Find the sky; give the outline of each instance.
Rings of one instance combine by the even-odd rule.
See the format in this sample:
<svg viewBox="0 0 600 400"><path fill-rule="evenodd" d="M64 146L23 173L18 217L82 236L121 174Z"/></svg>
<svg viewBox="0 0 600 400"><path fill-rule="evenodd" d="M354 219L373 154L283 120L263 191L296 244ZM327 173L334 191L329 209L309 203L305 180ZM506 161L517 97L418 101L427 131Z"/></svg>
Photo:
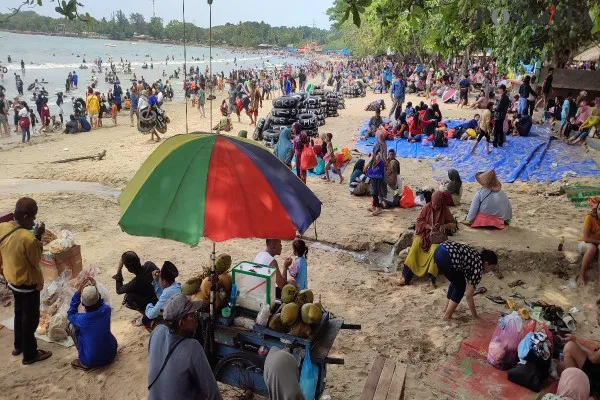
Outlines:
<svg viewBox="0 0 600 400"><path fill-rule="evenodd" d="M290 2L283 0L214 0L212 8L212 25L221 25L229 22L235 24L241 21L263 21L273 26L313 26L325 29L329 29L331 25L325 12L328 8L332 6L333 0L305 0ZM113 11L120 9L127 15L133 12L141 12L147 20L153 16L152 0L77 0L84 5L82 12L88 12L95 18L109 17ZM209 7L206 0L186 0L186 21L202 27L208 27L209 23L208 11ZM155 0L155 15L164 19L165 23L173 19L182 20L182 0ZM60 16L53 9L57 5L49 0L43 0L43 6L31 8L38 13L54 17ZM0 0L0 13L8 12L8 8L15 7L21 4L23 0ZM25 6L22 10L29 9Z"/></svg>

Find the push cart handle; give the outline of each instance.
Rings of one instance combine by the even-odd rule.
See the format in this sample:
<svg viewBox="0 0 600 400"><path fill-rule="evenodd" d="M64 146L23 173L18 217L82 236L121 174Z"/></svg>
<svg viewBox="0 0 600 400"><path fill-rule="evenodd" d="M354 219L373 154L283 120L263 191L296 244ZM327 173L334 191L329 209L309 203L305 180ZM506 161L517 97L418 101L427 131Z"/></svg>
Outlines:
<svg viewBox="0 0 600 400"><path fill-rule="evenodd" d="M326 357L324 361L327 364L345 365L345 361L343 358L331 357Z"/></svg>
<svg viewBox="0 0 600 400"><path fill-rule="evenodd" d="M361 325L359 324L350 324L344 323L341 325L341 329L357 330L361 330Z"/></svg>

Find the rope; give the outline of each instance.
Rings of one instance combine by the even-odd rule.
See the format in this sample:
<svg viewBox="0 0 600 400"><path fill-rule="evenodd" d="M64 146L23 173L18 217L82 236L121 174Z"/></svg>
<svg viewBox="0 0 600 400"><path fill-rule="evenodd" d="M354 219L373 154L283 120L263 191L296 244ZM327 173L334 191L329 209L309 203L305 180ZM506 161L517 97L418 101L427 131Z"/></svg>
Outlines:
<svg viewBox="0 0 600 400"><path fill-rule="evenodd" d="M186 34L185 11L185 0L182 0L183 24L183 31L184 61L184 88L187 84L187 50L186 45L187 41ZM185 133L188 134L188 99L184 92L185 104Z"/></svg>

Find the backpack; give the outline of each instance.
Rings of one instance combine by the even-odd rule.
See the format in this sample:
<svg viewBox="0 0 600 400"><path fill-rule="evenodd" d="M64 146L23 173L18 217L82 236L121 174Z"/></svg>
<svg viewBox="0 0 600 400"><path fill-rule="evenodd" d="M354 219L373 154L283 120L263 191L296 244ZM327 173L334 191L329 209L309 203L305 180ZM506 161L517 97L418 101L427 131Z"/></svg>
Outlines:
<svg viewBox="0 0 600 400"><path fill-rule="evenodd" d="M436 147L448 147L448 143L447 139L444 134L444 132L439 130L436 130L434 135L433 146Z"/></svg>
<svg viewBox="0 0 600 400"><path fill-rule="evenodd" d="M20 127L24 129L29 128L30 124L30 120L29 117L21 117L19 121L19 123Z"/></svg>

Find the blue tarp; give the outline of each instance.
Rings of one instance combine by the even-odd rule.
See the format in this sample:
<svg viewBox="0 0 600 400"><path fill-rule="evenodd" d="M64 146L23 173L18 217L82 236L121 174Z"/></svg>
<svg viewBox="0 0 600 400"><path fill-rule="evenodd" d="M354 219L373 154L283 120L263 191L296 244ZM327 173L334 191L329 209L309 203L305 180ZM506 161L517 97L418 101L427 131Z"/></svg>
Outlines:
<svg viewBox="0 0 600 400"><path fill-rule="evenodd" d="M557 140L550 140L549 127L534 125L530 137L509 137L502 148L493 149L490 155L485 154L485 142L480 143L474 156L469 153L474 142L451 139L447 148L434 148L417 143L410 143L404 139L387 141L388 149L395 149L398 157L403 158L431 158L434 175L445 178L447 169L453 168L458 170L463 181L471 182L475 181L475 172L494 169L499 179L503 182L513 182L517 180L550 182L559 180L566 175L582 177L600 176L600 167L580 146L570 146ZM355 148L362 153L370 153L376 139L370 138L366 140L358 141ZM466 121L445 121L450 128ZM361 133L366 130L368 119L361 129Z"/></svg>

